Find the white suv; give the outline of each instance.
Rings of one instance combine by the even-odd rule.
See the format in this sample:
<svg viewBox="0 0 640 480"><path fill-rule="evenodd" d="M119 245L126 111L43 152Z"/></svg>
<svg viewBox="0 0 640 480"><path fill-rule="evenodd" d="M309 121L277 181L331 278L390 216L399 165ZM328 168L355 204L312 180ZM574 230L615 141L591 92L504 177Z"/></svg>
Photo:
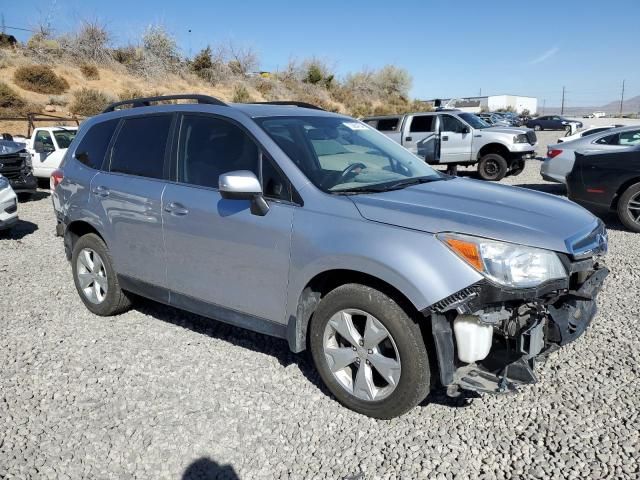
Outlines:
<svg viewBox="0 0 640 480"><path fill-rule="evenodd" d="M8 180L0 174L0 231L11 228L18 220L17 209L17 198Z"/></svg>

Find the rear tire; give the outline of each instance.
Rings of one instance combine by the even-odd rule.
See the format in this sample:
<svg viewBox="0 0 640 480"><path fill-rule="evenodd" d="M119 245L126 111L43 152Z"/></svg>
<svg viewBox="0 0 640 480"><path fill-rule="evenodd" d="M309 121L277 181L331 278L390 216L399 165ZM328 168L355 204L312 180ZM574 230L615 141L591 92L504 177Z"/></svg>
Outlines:
<svg viewBox="0 0 640 480"><path fill-rule="evenodd" d="M310 348L317 369L326 386L341 404L361 414L380 419L389 419L400 415L413 408L426 397L430 389L430 372L428 356L420 328L392 298L373 288L358 284L345 284L328 293L321 301L313 316L310 327ZM359 388L360 373L364 380L362 384L367 388Z"/></svg>
<svg viewBox="0 0 640 480"><path fill-rule="evenodd" d="M98 235L92 233L82 236L74 245L71 262L75 286L81 299L85 305L92 313L102 316L110 316L125 312L131 305L131 300L120 287L110 254L104 242Z"/></svg>
<svg viewBox="0 0 640 480"><path fill-rule="evenodd" d="M633 232L640 233L640 183L635 184L630 186L621 196L618 202L617 211L619 218L626 228Z"/></svg>
<svg viewBox="0 0 640 480"><path fill-rule="evenodd" d="M483 156L478 163L478 173L481 178L488 181L498 181L505 177L508 171L508 166L506 161L500 154L491 153Z"/></svg>

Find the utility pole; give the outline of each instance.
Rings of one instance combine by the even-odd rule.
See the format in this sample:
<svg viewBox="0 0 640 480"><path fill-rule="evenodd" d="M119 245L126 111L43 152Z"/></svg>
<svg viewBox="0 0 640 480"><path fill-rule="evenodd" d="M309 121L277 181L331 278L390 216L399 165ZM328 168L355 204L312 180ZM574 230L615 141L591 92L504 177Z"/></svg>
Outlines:
<svg viewBox="0 0 640 480"><path fill-rule="evenodd" d="M625 88L625 80L623 80L622 84L622 88L620 104L620 117L622 117L623 109L624 94Z"/></svg>
<svg viewBox="0 0 640 480"><path fill-rule="evenodd" d="M542 114L543 116L545 112L546 100L546 99L543 99Z"/></svg>
<svg viewBox="0 0 640 480"><path fill-rule="evenodd" d="M482 95L482 88L480 88L479 93L479 97L483 96Z"/></svg>
<svg viewBox="0 0 640 480"><path fill-rule="evenodd" d="M565 94L565 86L563 86L562 89L562 100L561 111L561 115L565 114L564 113Z"/></svg>

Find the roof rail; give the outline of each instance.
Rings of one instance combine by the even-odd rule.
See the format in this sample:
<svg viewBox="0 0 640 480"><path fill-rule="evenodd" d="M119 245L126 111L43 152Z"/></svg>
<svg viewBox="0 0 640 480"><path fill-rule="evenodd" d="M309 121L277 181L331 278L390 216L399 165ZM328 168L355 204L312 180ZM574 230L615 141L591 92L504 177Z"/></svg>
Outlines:
<svg viewBox="0 0 640 480"><path fill-rule="evenodd" d="M172 95L146 97L136 98L113 103L106 107L101 113L105 113L115 111L117 107L124 105L132 105L132 108L150 106L150 102L156 102L170 100L196 100L198 104L206 104L223 106L227 106L227 104L220 100L212 96L196 94L178 94Z"/></svg>
<svg viewBox="0 0 640 480"><path fill-rule="evenodd" d="M253 104L274 105L293 106L318 110L324 111L324 109L318 106L309 103L297 101L267 101L265 102L250 102Z"/></svg>

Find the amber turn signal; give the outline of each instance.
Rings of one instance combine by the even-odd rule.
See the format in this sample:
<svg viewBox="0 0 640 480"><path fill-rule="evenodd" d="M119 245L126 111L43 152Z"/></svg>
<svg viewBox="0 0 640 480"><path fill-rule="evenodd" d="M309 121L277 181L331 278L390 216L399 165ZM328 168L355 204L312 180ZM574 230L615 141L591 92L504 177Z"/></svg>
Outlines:
<svg viewBox="0 0 640 480"><path fill-rule="evenodd" d="M483 271L484 269L478 246L474 243L458 239L450 238L446 238L445 241L454 251L472 266L479 271Z"/></svg>

